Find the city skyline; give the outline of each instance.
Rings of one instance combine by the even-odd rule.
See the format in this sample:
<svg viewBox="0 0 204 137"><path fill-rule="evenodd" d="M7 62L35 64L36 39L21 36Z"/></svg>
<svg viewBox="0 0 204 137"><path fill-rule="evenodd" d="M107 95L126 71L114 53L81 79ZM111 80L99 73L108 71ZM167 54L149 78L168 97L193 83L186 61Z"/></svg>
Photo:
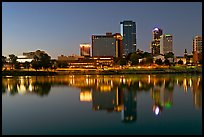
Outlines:
<svg viewBox="0 0 204 137"><path fill-rule="evenodd" d="M149 52L149 44L152 40L152 31L156 26L162 29L164 34L172 34L174 39L173 48L175 55L184 55L184 49L187 49L188 54L192 52L192 40L197 35L202 35L202 2L151 2L109 2L105 3L99 2L82 2L78 3L72 2L61 3L43 2L28 2L30 3L22 2L14 3L2 2L2 14L3 18L2 25L3 30L2 33L2 55L7 56L10 54L21 55L25 52L35 51L38 49L46 51L52 58L56 58L61 55L66 55L76 54L80 55L80 43L91 43L91 36L104 34L107 32L120 33L120 22L127 20L133 20L136 24L137 48L138 49Z"/></svg>

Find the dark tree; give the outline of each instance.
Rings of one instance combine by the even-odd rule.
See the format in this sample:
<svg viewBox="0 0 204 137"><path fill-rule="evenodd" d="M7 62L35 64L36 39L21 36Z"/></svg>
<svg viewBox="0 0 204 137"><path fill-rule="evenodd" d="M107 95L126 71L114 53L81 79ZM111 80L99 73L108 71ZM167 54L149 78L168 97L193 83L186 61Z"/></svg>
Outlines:
<svg viewBox="0 0 204 137"><path fill-rule="evenodd" d="M47 69L51 67L51 58L48 54L44 53L40 53L37 57L37 55L34 56L34 60L31 62L32 66L32 68L34 68L37 72L37 70L42 68Z"/></svg>
<svg viewBox="0 0 204 137"><path fill-rule="evenodd" d="M30 65L30 63L26 61L23 65L24 68L29 69Z"/></svg>
<svg viewBox="0 0 204 137"><path fill-rule="evenodd" d="M51 57L47 54L45 54L41 53L40 56L40 63L41 65L44 69L48 69L51 65Z"/></svg>
<svg viewBox="0 0 204 137"><path fill-rule="evenodd" d="M31 62L32 68L36 70L36 71L41 68L41 67L38 61L32 60Z"/></svg>
<svg viewBox="0 0 204 137"><path fill-rule="evenodd" d="M57 63L57 67L61 68L65 68L69 65L64 61L58 61Z"/></svg>
<svg viewBox="0 0 204 137"><path fill-rule="evenodd" d="M170 65L170 61L167 59L165 59L164 64L166 65Z"/></svg>
<svg viewBox="0 0 204 137"><path fill-rule="evenodd" d="M119 61L119 63L122 67L123 66L127 64L127 62L125 58L121 58Z"/></svg>
<svg viewBox="0 0 204 137"><path fill-rule="evenodd" d="M163 63L161 59L156 59L155 62L157 65L162 65Z"/></svg>
<svg viewBox="0 0 204 137"><path fill-rule="evenodd" d="M2 68L3 68L4 64L8 63L6 61L6 57L4 56L2 56Z"/></svg>
<svg viewBox="0 0 204 137"><path fill-rule="evenodd" d="M153 62L153 57L151 53L145 52L143 54L143 58L146 58L145 64L152 64Z"/></svg>
<svg viewBox="0 0 204 137"><path fill-rule="evenodd" d="M17 56L14 55L14 54L10 54L12 55L9 55L10 60L13 65L17 62Z"/></svg>
<svg viewBox="0 0 204 137"><path fill-rule="evenodd" d="M17 61L14 65L15 70L16 69L20 69L20 63L18 62Z"/></svg>
<svg viewBox="0 0 204 137"><path fill-rule="evenodd" d="M55 60L51 60L51 65L50 66L52 67L49 67L53 70L54 68L54 72L57 68L57 61Z"/></svg>
<svg viewBox="0 0 204 137"><path fill-rule="evenodd" d="M17 66L16 62L17 64L17 56L13 55L15 54L10 54L9 56L11 64L13 64L11 65L15 67L16 66ZM12 68L13 68L14 67L12 67Z"/></svg>
<svg viewBox="0 0 204 137"><path fill-rule="evenodd" d="M183 61L180 59L178 62L178 64L183 65Z"/></svg>
<svg viewBox="0 0 204 137"><path fill-rule="evenodd" d="M174 53L173 52L169 52L164 55L165 59L170 58L174 58Z"/></svg>
<svg viewBox="0 0 204 137"><path fill-rule="evenodd" d="M132 63L132 65L137 65L139 62L139 56L135 53L133 53L132 55L131 53L130 60Z"/></svg>

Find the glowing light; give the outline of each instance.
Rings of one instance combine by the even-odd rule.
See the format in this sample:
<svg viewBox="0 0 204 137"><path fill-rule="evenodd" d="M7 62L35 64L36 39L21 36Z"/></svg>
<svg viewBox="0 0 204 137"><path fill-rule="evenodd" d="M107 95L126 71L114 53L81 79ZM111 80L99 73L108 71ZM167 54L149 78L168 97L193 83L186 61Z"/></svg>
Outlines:
<svg viewBox="0 0 204 137"><path fill-rule="evenodd" d="M80 92L80 101L83 102L88 102L92 101L92 93L90 91L86 91L84 92Z"/></svg>
<svg viewBox="0 0 204 137"><path fill-rule="evenodd" d="M148 83L150 83L150 75L148 75Z"/></svg>
<svg viewBox="0 0 204 137"><path fill-rule="evenodd" d="M170 107L171 109L171 103L169 102L168 101L165 105L165 107L169 109Z"/></svg>
<svg viewBox="0 0 204 137"><path fill-rule="evenodd" d="M156 107L155 111L154 111L156 115L158 115L160 111L159 107Z"/></svg>
<svg viewBox="0 0 204 137"><path fill-rule="evenodd" d="M156 28L152 31L160 31L158 30L160 29Z"/></svg>
<svg viewBox="0 0 204 137"><path fill-rule="evenodd" d="M80 47L92 47L90 46L92 45L88 44L83 43L85 44L80 44Z"/></svg>

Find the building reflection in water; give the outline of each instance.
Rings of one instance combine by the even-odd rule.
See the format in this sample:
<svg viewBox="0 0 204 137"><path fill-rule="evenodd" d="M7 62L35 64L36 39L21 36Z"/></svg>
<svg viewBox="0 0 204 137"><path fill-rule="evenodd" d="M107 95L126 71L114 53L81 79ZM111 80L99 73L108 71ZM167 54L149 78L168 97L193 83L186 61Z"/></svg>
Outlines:
<svg viewBox="0 0 204 137"><path fill-rule="evenodd" d="M122 121L125 122L131 122L136 121L137 117L136 107L137 105L136 91L134 91L128 90L127 88L123 90L123 98L124 106L122 110Z"/></svg>
<svg viewBox="0 0 204 137"><path fill-rule="evenodd" d="M173 94L174 84L170 78L165 78L167 79L155 79L154 81L154 85L151 90L151 94L153 101L154 99L153 110L154 114L157 115L162 114L160 113L164 110L162 109L167 109L171 108L171 107L173 104Z"/></svg>
<svg viewBox="0 0 204 137"><path fill-rule="evenodd" d="M92 93L90 88L82 88L80 94L80 101L83 102L91 102L92 100Z"/></svg>
<svg viewBox="0 0 204 137"><path fill-rule="evenodd" d="M124 122L132 122L136 121L137 117L137 95L141 92L149 92L151 97L153 101L152 108L154 114L157 115L161 114L161 112L171 108L173 104L173 95L175 84L179 87L187 94L192 93L192 98L195 109L200 109L202 106L202 76L185 75L187 76L171 75L135 75L113 75L106 76L100 75L95 76L93 75L69 75L67 76L34 76L12 77L2 77L2 94L14 95L18 94L22 95L31 94L36 94L42 97L48 95L50 91L52 86L61 86L76 87L80 89L79 98L80 102L91 102L93 111L97 111L120 112L122 118L120 119Z"/></svg>

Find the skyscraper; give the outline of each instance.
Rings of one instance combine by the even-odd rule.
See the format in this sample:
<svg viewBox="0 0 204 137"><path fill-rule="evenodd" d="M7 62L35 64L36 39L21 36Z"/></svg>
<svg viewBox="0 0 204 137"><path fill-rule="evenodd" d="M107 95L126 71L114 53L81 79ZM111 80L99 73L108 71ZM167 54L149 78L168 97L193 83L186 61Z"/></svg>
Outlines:
<svg viewBox="0 0 204 137"><path fill-rule="evenodd" d="M202 62L202 36L195 36L193 40L193 60L194 64L199 64L197 63Z"/></svg>
<svg viewBox="0 0 204 137"><path fill-rule="evenodd" d="M153 29L152 33L153 39L151 43L150 44L150 51L152 55L159 55L160 53L160 36L161 36L163 32L162 29L156 27L156 28Z"/></svg>
<svg viewBox="0 0 204 137"><path fill-rule="evenodd" d="M169 34L164 34L160 36L160 54L165 54L169 52L173 52L173 47L172 49L173 45L173 36Z"/></svg>
<svg viewBox="0 0 204 137"><path fill-rule="evenodd" d="M136 52L136 26L135 22L131 21L122 21L124 22L120 22L120 28L121 34L123 38L122 43L123 41L123 53L124 55L128 55L129 53Z"/></svg>
<svg viewBox="0 0 204 137"><path fill-rule="evenodd" d="M197 51L199 53L203 52L202 51L202 36L195 36L193 40L193 52Z"/></svg>
<svg viewBox="0 0 204 137"><path fill-rule="evenodd" d="M110 33L106 33L106 35L92 35L92 55L95 56L106 56L119 57L123 56L121 55L122 49L122 37L119 33L113 34L109 32Z"/></svg>
<svg viewBox="0 0 204 137"><path fill-rule="evenodd" d="M90 51L91 45L88 43L84 43L80 44L80 55L86 57L90 57Z"/></svg>

